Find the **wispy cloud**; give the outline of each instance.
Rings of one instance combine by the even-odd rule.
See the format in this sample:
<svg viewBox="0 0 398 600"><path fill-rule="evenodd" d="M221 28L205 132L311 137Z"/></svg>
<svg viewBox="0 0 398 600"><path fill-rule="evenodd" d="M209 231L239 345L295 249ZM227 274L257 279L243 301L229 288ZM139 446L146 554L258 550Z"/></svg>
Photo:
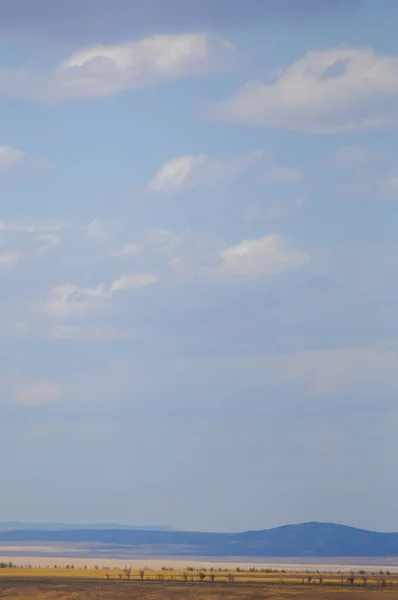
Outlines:
<svg viewBox="0 0 398 600"><path fill-rule="evenodd" d="M372 162L382 159L381 154L371 150L367 145L345 145L337 149L331 156L330 161L332 165L340 167L348 167L365 165Z"/></svg>
<svg viewBox="0 0 398 600"><path fill-rule="evenodd" d="M21 164L25 160L26 156L25 152L21 150L8 146L0 146L0 172L8 171Z"/></svg>
<svg viewBox="0 0 398 600"><path fill-rule="evenodd" d="M149 188L152 192L159 193L163 193L178 192L196 187L212 185L241 176L248 172L252 167L259 164L262 159L267 155L261 149L245 155L226 158L211 157L205 154L191 155L184 155L169 160L158 170L149 184Z"/></svg>
<svg viewBox="0 0 398 600"><path fill-rule="evenodd" d="M32 383L16 391L13 397L13 403L26 406L37 406L50 404L60 399L65 393L64 387L60 383L49 381L41 381Z"/></svg>
<svg viewBox="0 0 398 600"><path fill-rule="evenodd" d="M271 183L287 183L296 182L301 180L303 176L301 170L297 168L285 167L277 167L265 173L265 181Z"/></svg>
<svg viewBox="0 0 398 600"><path fill-rule="evenodd" d="M158 281L158 276L151 274L139 273L123 275L116 279L109 285L101 283L95 287L82 287L71 283L58 286L51 291L47 300L44 306L46 313L54 317L67 318L73 316L80 316L103 309L106 301L114 294L118 292L129 292L138 291L143 288L152 285Z"/></svg>
<svg viewBox="0 0 398 600"><path fill-rule="evenodd" d="M24 169L33 172L39 172L49 170L55 167L54 163L46 159L29 155L23 150L7 145L0 145L0 173L7 173L15 171L19 169ZM1 86L1 69L0 71L0 88Z"/></svg>
<svg viewBox="0 0 398 600"><path fill-rule="evenodd" d="M56 219L37 220L29 218L25 218L23 219L16 219L0 220L0 232L12 232L26 234L34 233L46 234L59 232L63 224L62 220Z"/></svg>
<svg viewBox="0 0 398 600"><path fill-rule="evenodd" d="M14 266L20 261L22 257L22 253L19 251L15 251L11 252L0 252L0 269L3 268L10 268Z"/></svg>

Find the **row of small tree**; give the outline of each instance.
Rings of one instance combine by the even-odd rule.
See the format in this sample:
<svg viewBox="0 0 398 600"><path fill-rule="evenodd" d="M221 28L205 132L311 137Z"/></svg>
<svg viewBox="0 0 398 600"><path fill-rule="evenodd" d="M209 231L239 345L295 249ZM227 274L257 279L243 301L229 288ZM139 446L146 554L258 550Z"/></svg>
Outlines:
<svg viewBox="0 0 398 600"><path fill-rule="evenodd" d="M340 581L343 586L346 583L352 587L354 586L357 579L356 575L352 573L347 576L343 574L340 575ZM374 578L377 583L380 587L387 587L387 585L393 586L393 581L388 582L383 572ZM318 582L321 586L323 583L323 576L313 577L309 575L306 577L302 577L302 584L306 583L311 584L311 583L315 584ZM358 585L363 585L361 586L366 587L369 581L369 576L363 572L364 573L360 576Z"/></svg>
<svg viewBox="0 0 398 600"><path fill-rule="evenodd" d="M201 571L196 575L200 582L204 582L207 578L211 583L214 583L217 575L213 572L206 573ZM126 567L121 571L117 571L117 576L121 581L125 575L126 580L131 580L132 571L132 567ZM187 583L188 581L195 582L195 577L193 576L189 577L187 572L184 572L181 576L181 578L175 578L171 576L170 580L173 581L179 580ZM226 577L229 583L234 583L234 576L232 573L228 573ZM139 570L139 577L141 581L144 581L145 574L145 570ZM157 575L157 581L164 581L164 575ZM105 576L109 580L111 579L111 575L108 571Z"/></svg>

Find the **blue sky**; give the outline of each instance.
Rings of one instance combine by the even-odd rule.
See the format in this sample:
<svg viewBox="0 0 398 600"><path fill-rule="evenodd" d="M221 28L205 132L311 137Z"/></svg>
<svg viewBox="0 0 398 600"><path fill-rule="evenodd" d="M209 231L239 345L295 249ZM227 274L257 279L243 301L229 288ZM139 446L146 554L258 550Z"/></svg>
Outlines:
<svg viewBox="0 0 398 600"><path fill-rule="evenodd" d="M2 0L0 7L0 334L0 378L1 520L152 523L184 528L227 531L263 528L290 522L325 520L382 530L398 530L397 497L398 287L398 144L398 43L396 37L398 5L394 0L317 1L313 0L120 0L52 2L48 0Z"/></svg>

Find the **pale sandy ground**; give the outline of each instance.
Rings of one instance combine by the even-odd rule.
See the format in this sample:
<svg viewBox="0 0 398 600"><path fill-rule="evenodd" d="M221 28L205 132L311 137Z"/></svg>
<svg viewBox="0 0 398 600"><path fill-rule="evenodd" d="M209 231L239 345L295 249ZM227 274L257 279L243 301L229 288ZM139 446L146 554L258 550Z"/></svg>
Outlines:
<svg viewBox="0 0 398 600"><path fill-rule="evenodd" d="M288 571L314 571L335 572L339 571L348 572L363 569L369 572L377 572L381 569L388 570L393 573L398 573L398 558L378 559L364 558L362 563L359 559L336 559L336 562L327 562L321 559L311 558L306 561L300 557L295 563L293 559L268 558L268 562L261 562L258 558L249 563L248 559L237 562L226 559L218 560L194 558L134 559L78 558L27 556L14 556L0 555L0 561L11 562L18 566L44 567L57 565L62 566L73 564L78 568L86 565L90 568L95 566L111 568L122 568L127 565L135 569L147 569L159 570L163 567L171 567L177 570L189 567L199 568L230 569L242 568L247 569L251 567L262 568L284 569ZM0 552L4 549L0 548Z"/></svg>

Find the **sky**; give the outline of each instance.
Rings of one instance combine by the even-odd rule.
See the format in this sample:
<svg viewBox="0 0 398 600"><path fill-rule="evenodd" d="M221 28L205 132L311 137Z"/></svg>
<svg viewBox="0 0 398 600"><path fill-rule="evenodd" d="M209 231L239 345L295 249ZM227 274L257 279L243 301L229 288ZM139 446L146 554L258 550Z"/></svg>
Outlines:
<svg viewBox="0 0 398 600"><path fill-rule="evenodd" d="M329 521L384 531L398 530L398 405L398 142L398 2L389 0L0 0L0 386L1 520L123 523L221 531L257 529L304 521Z"/></svg>

